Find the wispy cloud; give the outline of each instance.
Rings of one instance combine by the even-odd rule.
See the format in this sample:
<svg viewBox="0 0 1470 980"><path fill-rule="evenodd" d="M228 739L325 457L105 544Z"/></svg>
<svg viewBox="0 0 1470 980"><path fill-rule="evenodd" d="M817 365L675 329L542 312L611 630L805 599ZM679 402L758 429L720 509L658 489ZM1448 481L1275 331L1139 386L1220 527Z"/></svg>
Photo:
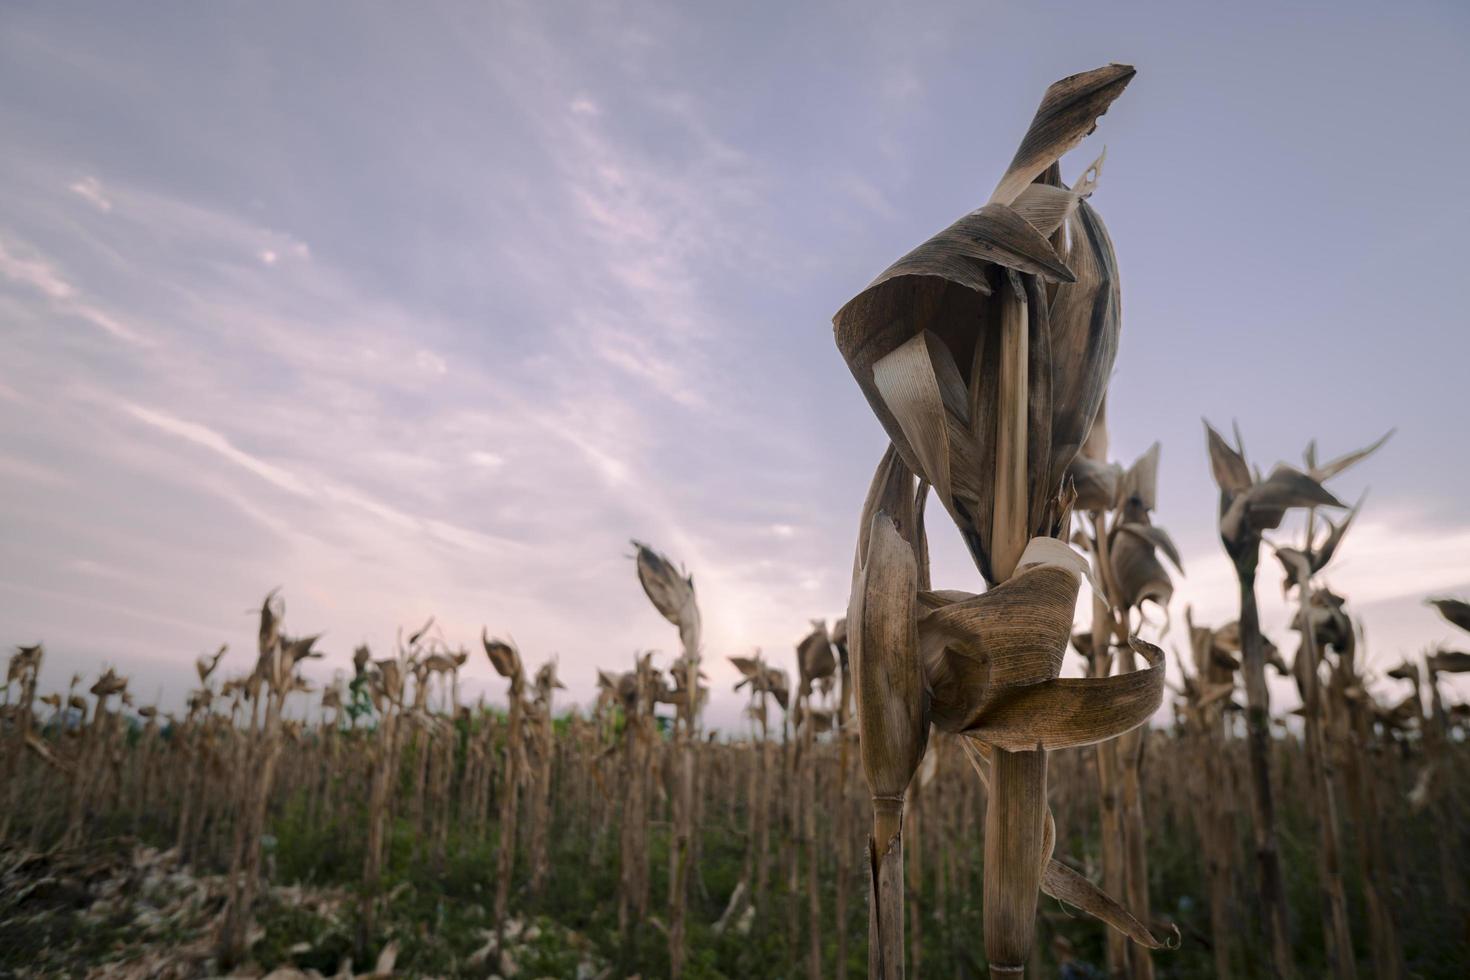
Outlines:
<svg viewBox="0 0 1470 980"><path fill-rule="evenodd" d="M34 256L23 256L11 250L4 240L0 238L0 271L10 280L32 288L54 300L70 299L76 292L52 265Z"/></svg>
<svg viewBox="0 0 1470 980"><path fill-rule="evenodd" d="M123 403L120 407L131 416L148 425L210 451L259 477L277 488L299 496L310 496L311 492L303 482L284 469L237 448L224 436L208 427L136 405Z"/></svg>
<svg viewBox="0 0 1470 980"><path fill-rule="evenodd" d="M8 247L4 239L0 237L0 273L11 281L33 289L49 299L53 310L64 315L75 317L101 329L116 339L138 345L147 345L149 341L115 316L80 298L79 292L54 265L35 255L25 255Z"/></svg>
<svg viewBox="0 0 1470 980"><path fill-rule="evenodd" d="M70 190L101 211L107 212L112 210L113 204L104 192L100 180L94 176L86 176L69 185Z"/></svg>

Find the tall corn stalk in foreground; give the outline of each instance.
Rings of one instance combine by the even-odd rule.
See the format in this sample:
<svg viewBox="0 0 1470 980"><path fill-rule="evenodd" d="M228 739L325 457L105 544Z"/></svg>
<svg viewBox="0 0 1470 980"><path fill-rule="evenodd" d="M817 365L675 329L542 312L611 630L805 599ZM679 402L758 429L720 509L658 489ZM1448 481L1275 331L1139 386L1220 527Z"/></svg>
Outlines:
<svg viewBox="0 0 1470 980"><path fill-rule="evenodd" d="M523 731L525 679L521 659L517 648L510 642L490 638L487 630L482 630L482 645L495 671L509 681L506 735L506 761L503 771L499 828L500 838L493 915L496 925L496 950L503 949L503 933L515 863L515 850L519 809L519 793L524 763Z"/></svg>
<svg viewBox="0 0 1470 980"><path fill-rule="evenodd" d="M683 652L676 664L676 698L676 790L674 796L674 825L670 853L670 908L669 941L671 977L682 976L686 952L685 929L694 826L696 773L695 762L697 717L700 706L699 666L701 625L692 577L682 574L663 556L635 540L637 574L646 594L662 615L679 629Z"/></svg>
<svg viewBox="0 0 1470 980"><path fill-rule="evenodd" d="M1297 590L1298 608L1293 623L1302 638L1293 670L1301 696L1309 783L1319 838L1319 884L1323 894L1323 927L1329 967L1334 976L1355 978L1356 968L1342 868L1340 807L1328 738L1327 705L1322 691L1321 666L1330 647L1339 657L1350 656L1355 639L1351 623L1330 591L1314 589L1313 579L1330 563L1359 508L1355 506L1339 524L1329 524L1326 536L1318 541L1315 506L1308 507L1303 548L1280 547L1275 550L1287 574L1283 591ZM1320 484L1372 453L1388 439L1387 435L1370 447L1318 465L1315 443L1309 444L1304 458L1309 478Z"/></svg>
<svg viewBox="0 0 1470 980"><path fill-rule="evenodd" d="M903 797L924 753L929 726L958 735L988 786L984 850L984 941L992 975L1022 974L1033 943L1038 892L1042 889L1106 917L1144 942L1158 944L1142 925L1073 872L1051 859L1055 830L1046 799L1048 751L1110 739L1145 722L1162 701L1163 667L1157 648L1131 641L1150 663L1144 671L1104 678L1058 679L1086 562L1065 544L1074 496L1065 474L1090 430L1111 373L1120 329L1116 259L1100 218L1089 203L1096 163L1072 189L1061 185L1058 159L1085 137L1135 73L1129 66L1111 65L1051 85L1013 161L988 202L901 259L840 310L834 320L837 345L892 443L876 471L860 521L848 630L856 673L862 757L874 808L870 853L870 977L903 976ZM988 590L982 595L929 590L921 505L931 487L960 530Z"/></svg>
<svg viewBox="0 0 1470 980"><path fill-rule="evenodd" d="M1261 901L1261 915L1273 970L1281 978L1295 975L1288 910L1278 848L1276 820L1271 781L1271 745L1269 698L1265 675L1265 649L1254 587L1263 532L1279 527L1288 509L1343 505L1314 478L1282 463L1277 465L1267 479L1251 473L1237 432L1237 447L1232 447L1206 422L1207 443L1213 475L1220 490L1218 531L1236 572L1240 593L1239 631L1247 702L1247 723L1252 817Z"/></svg>
<svg viewBox="0 0 1470 980"><path fill-rule="evenodd" d="M1160 448L1157 442L1122 475L1116 466L1100 469L1092 454L1106 454L1106 427L1101 410L1086 444L1071 468L1078 491L1078 505L1088 509L1091 531L1083 535L1091 554L1100 591L1094 591L1090 677L1107 677L1115 660L1125 673L1137 668L1128 638L1133 633L1135 611L1141 626L1144 603L1153 602L1166 616L1174 584L1158 554L1162 552L1182 572L1178 551L1164 529L1153 524L1151 515L1157 504L1157 479ZM1145 823L1142 808L1142 769L1147 741L1142 727L1096 746L1102 815L1105 885L1125 893L1128 910L1142 922L1150 921ZM1109 933L1109 970L1143 980L1153 977L1152 961L1146 949L1128 945L1121 934ZM1104 504L1105 489L1115 487L1113 499Z"/></svg>

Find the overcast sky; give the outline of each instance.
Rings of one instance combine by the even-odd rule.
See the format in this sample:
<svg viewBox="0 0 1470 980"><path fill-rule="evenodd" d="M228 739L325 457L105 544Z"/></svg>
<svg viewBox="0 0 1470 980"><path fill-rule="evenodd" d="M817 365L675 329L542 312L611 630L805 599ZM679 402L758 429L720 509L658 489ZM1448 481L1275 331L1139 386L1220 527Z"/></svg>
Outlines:
<svg viewBox="0 0 1470 980"><path fill-rule="evenodd" d="M758 647L787 667L810 619L844 612L860 501L885 440L832 343L830 316L894 258L986 199L1050 81L1115 60L1138 66L1138 77L1064 169L1069 180L1106 144L1109 158L1094 203L1109 223L1122 267L1125 328L1109 408L1114 450L1123 461L1163 440L1159 513L1186 557L1173 617L1235 618L1233 579L1214 532L1215 502L1199 418L1240 423L1253 462L1296 461L1310 436L1331 456L1399 428L1387 448L1333 485L1343 498L1373 491L1328 580L1365 622L1373 664L1458 638L1422 598L1470 591L1465 365L1470 362L1466 234L1470 7L1447 4L625 3L217 3L61 5L10 1L0 12L0 642L46 642L48 688L107 662L132 675L139 696L178 703L198 654L228 640L227 673L253 663L250 605L281 585L290 631L325 633L319 677L344 666L358 641L387 656L397 627L437 615L449 642L473 644L482 626L514 637L531 665L557 653L573 700L590 698L596 667L623 667L640 647L674 651L678 637L640 592L627 539L647 540L695 574L719 724L737 716L726 657ZM937 586L979 589L953 530L933 508ZM1259 590L1269 631L1289 648L1277 569L1267 557ZM465 686L500 697L502 686L476 648Z"/></svg>

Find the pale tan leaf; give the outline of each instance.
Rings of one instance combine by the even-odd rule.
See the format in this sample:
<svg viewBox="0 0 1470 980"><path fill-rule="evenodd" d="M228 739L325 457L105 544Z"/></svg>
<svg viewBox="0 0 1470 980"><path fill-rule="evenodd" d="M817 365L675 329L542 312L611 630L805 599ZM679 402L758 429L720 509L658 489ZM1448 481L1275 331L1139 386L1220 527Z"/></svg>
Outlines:
<svg viewBox="0 0 1470 980"><path fill-rule="evenodd" d="M1235 495L1250 489L1254 481L1243 456L1228 444L1213 427L1206 421L1207 441L1212 470L1217 485L1227 494Z"/></svg>
<svg viewBox="0 0 1470 980"><path fill-rule="evenodd" d="M1324 482L1377 451L1395 434L1396 429L1391 429L1369 446L1343 455L1323 464L1308 463L1308 474L1319 483ZM1315 451L1311 454L1315 457Z"/></svg>

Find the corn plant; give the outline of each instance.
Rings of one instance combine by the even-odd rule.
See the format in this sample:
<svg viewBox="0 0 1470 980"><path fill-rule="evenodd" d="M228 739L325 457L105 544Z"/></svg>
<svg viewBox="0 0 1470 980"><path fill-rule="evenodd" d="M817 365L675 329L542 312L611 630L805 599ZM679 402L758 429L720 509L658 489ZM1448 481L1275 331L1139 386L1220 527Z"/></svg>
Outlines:
<svg viewBox="0 0 1470 980"><path fill-rule="evenodd" d="M496 948L501 948L515 861L520 788L525 764L525 756L523 740L525 679L519 651L512 643L490 638L487 631L482 631L482 645L495 671L508 681L508 704L501 800L499 854L493 912L496 929Z"/></svg>
<svg viewBox="0 0 1470 980"><path fill-rule="evenodd" d="M1263 532L1279 527L1288 510L1321 507L1341 508L1342 504L1311 475L1281 463L1264 480L1248 466L1238 432L1234 448L1206 422L1207 443L1212 472L1220 489L1219 528L1222 543L1234 567L1240 590L1239 628L1246 693L1251 771L1251 799L1262 916L1273 968L1282 977L1295 976L1288 911L1277 841L1276 810L1271 782L1271 743L1269 699L1264 670L1266 659L1254 586Z"/></svg>
<svg viewBox="0 0 1470 980"><path fill-rule="evenodd" d="M1088 512L1088 530L1079 533L1093 560L1094 577L1099 587L1093 594L1093 624L1086 643L1091 677L1107 677L1115 661L1125 673L1137 669L1129 639L1150 601L1166 615L1174 587L1160 553L1182 572L1180 556L1166 530L1153 524L1151 515L1156 505L1160 445L1156 443L1126 470L1105 462L1108 438L1104 410L1100 409L1088 438L1070 470L1078 490L1078 505ZM1147 742L1144 730L1138 729L1096 746L1105 887L1125 896L1128 910L1142 922L1150 920L1145 822L1142 810L1142 769ZM1109 933L1109 965L1113 972L1147 980L1154 975L1147 948L1128 945L1122 933Z"/></svg>
<svg viewBox="0 0 1470 980"><path fill-rule="evenodd" d="M701 620L695 597L692 577L680 573L665 557L635 541L637 576L651 602L679 631L683 652L672 669L676 691L670 699L677 707L677 766L673 841L670 848L669 905L670 912L669 937L671 975L676 978L682 975L686 953L685 934L690 869L692 864L696 794L696 750L698 715L702 698L699 676Z"/></svg>
<svg viewBox="0 0 1470 980"><path fill-rule="evenodd" d="M834 320L837 346L891 441L872 482L861 517L848 629L855 668L862 758L874 807L870 849L870 977L903 976L903 821L905 793L924 755L930 726L959 735L988 786L985 822L984 945L992 975L1022 974L1033 944L1038 892L1051 877L1054 829L1047 804L1047 752L1115 737L1145 722L1162 701L1163 667L1157 649L1131 640L1150 665L1129 675L1058 680L1086 562L1065 544L1075 494L1065 476L1092 426L1110 378L1119 330L1119 290L1111 241L1088 198L1096 187L1096 163L1070 188L1061 183L1058 159L1086 135L1135 74L1130 66L1112 65L1062 80L1049 88L1027 134L988 202L904 256L838 312ZM922 514L930 488L958 527L988 591L979 595L930 589Z"/></svg>
<svg viewBox="0 0 1470 980"><path fill-rule="evenodd" d="M220 958L230 964L243 957L261 874L261 847L276 770L283 748L282 710L290 692L305 687L297 671L301 661L321 655L313 650L317 636L290 638L280 630L284 606L274 592L263 601L259 612L258 658L249 686L253 719L263 698L265 702L265 715L259 727L252 723L252 737L245 745L244 779L239 782L237 805L243 818L236 820L229 875L230 888L218 940Z"/></svg>

